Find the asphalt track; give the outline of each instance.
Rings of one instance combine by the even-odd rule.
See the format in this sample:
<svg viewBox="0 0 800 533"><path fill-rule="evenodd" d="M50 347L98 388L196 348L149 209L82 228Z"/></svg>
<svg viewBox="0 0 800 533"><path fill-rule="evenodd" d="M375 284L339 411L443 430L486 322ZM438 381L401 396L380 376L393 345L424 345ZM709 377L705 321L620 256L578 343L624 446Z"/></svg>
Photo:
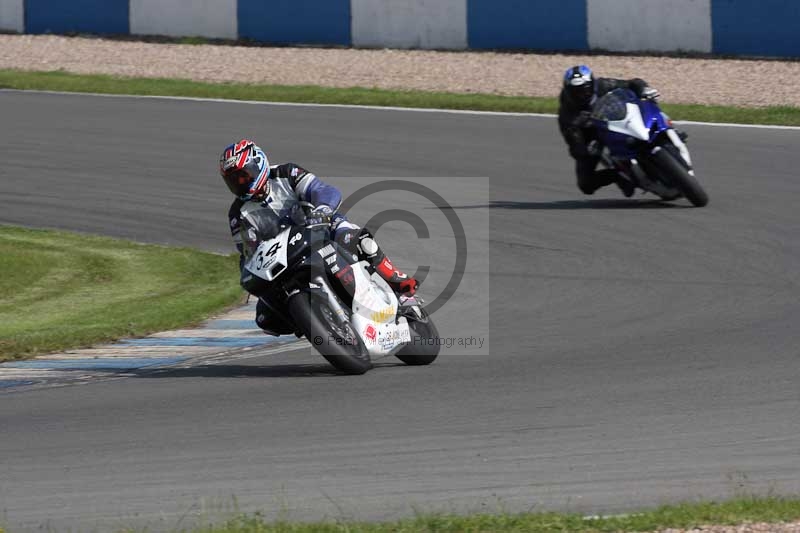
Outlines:
<svg viewBox="0 0 800 533"><path fill-rule="evenodd" d="M800 193L795 162L800 150L800 131L687 126L698 175L712 199L705 209L621 197L611 188L587 198L575 189L571 168L552 119L157 100L0 92L0 223L53 227L229 252L225 218L229 196L215 174L216 156L225 144L245 134L268 145L274 160L292 160L336 181L348 194L377 178L437 176L438 189L464 222L471 251L463 280L453 299L435 315L443 336L490 338L484 348L447 348L432 367L415 368L386 364L361 377L338 376L308 350L92 384L0 395L0 522L12 531L142 525L165 529L233 508L264 511L267 517L393 519L421 510L480 511L547 509L604 514L682 500L771 491L784 494L800 492L800 268ZM452 231L440 212L411 197L398 207L414 206L430 227L431 241L417 241L406 223L386 224L379 236L399 262L432 265L425 292L442 291L453 263ZM399 201L376 198L352 217L362 223L372 209L396 208Z"/></svg>

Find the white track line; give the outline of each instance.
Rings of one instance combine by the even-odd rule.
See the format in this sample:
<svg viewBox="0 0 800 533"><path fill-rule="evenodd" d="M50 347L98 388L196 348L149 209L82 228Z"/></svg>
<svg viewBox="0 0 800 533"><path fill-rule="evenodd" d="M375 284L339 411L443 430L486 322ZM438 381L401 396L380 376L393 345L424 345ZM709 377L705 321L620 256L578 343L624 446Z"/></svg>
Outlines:
<svg viewBox="0 0 800 533"><path fill-rule="evenodd" d="M553 119L558 116L553 114L485 111L403 107L342 104L301 103L285 102L253 101L243 100L195 97L111 94L56 91L34 90L0 89L0 92L37 93L46 94L101 97L116 98L153 99L233 104L272 106L297 107L338 108L344 109L428 113L436 113L495 116L546 118ZM735 128L747 128L789 130L800 130L800 126L723 123L675 120L674 124Z"/></svg>
<svg viewBox="0 0 800 533"><path fill-rule="evenodd" d="M502 116L527 117L540 117L553 118L557 115L548 114L504 112L426 108L379 106L344 104L332 104L285 102L255 101L216 98L144 95L109 94L99 93L56 91L34 90L0 89L0 92L31 93L62 95L73 95L114 98L156 99L217 103L271 106L337 108L363 110L392 111L405 111L425 113L439 113Z"/></svg>
<svg viewBox="0 0 800 533"><path fill-rule="evenodd" d="M674 124L689 125L714 126L717 127L742 128L772 129L783 130L800 130L800 126L771 125L751 124L723 123L698 122L696 121L686 121L674 120Z"/></svg>

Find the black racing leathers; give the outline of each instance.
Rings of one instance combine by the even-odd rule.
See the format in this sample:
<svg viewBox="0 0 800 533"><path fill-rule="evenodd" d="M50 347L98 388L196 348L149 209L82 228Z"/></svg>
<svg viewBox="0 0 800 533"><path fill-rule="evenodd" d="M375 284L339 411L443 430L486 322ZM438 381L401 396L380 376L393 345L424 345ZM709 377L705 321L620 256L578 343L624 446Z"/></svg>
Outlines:
<svg viewBox="0 0 800 533"><path fill-rule="evenodd" d="M630 89L640 97L648 85L644 80L637 78L626 80L610 78L597 78L595 84L595 97L585 105L578 105L570 99L563 88L559 97L558 123L560 131L568 147L570 155L576 160L575 170L579 189L586 194L591 194L600 188L615 182L619 179L618 173L611 169L595 170L600 159L597 155L590 153L587 147L590 142L597 139L596 131L589 119L592 105L596 99L615 89L621 88Z"/></svg>

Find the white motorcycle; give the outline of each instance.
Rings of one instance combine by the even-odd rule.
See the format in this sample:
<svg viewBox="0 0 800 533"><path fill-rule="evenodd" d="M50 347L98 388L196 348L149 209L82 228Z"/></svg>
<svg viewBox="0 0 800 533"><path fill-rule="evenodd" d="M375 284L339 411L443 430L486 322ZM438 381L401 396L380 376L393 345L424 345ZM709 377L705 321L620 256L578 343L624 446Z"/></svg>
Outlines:
<svg viewBox="0 0 800 533"><path fill-rule="evenodd" d="M249 292L257 296L272 312L275 333L305 336L319 353L338 369L349 374L362 374L372 368L375 359L394 355L408 365L428 365L436 359L440 347L438 331L418 298L396 294L367 261L362 261L332 240L329 225L311 226L305 225L305 210L311 206L296 202L280 213L260 203L249 202L242 207L242 231L245 255L242 273L242 285Z"/></svg>

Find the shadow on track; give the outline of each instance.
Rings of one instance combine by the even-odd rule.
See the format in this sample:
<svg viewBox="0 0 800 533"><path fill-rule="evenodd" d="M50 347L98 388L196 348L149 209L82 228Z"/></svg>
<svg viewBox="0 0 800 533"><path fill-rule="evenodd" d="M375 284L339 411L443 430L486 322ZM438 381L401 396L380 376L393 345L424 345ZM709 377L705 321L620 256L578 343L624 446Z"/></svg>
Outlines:
<svg viewBox="0 0 800 533"><path fill-rule="evenodd" d="M299 378L326 377L346 377L347 375L337 370L330 365L324 363L320 364L302 364L265 366L251 365L233 365L227 364L201 365L193 367L183 368L141 369L130 372L134 377L151 379L156 378ZM406 365L399 363L376 363L373 369Z"/></svg>
<svg viewBox="0 0 800 533"><path fill-rule="evenodd" d="M497 200L484 204L453 206L445 206L444 209L479 209L483 208L494 209L540 210L569 210L592 209L659 209L682 208L689 206L672 204L658 199L639 200L617 199L598 199L594 200L565 200L545 202L526 202Z"/></svg>

